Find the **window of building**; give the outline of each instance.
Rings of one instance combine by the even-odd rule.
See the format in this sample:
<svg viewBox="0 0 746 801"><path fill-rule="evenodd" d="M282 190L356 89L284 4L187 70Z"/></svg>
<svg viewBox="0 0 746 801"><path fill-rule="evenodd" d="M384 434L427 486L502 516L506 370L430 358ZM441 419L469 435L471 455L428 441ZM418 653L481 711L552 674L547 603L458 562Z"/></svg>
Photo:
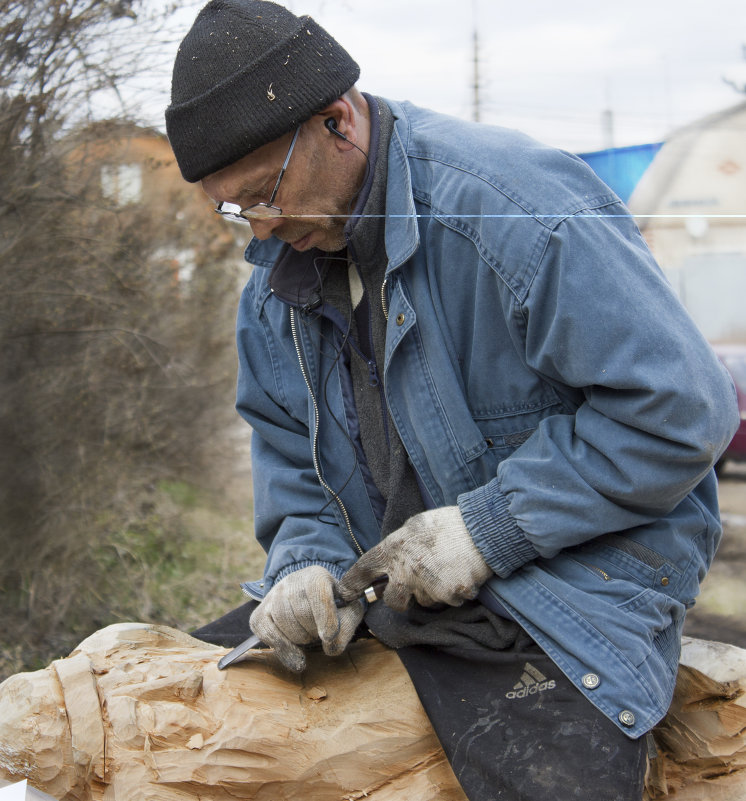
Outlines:
<svg viewBox="0 0 746 801"><path fill-rule="evenodd" d="M127 164L112 164L101 166L101 181L102 193L105 198L121 206L139 202L142 194L142 168L140 164L131 163Z"/></svg>

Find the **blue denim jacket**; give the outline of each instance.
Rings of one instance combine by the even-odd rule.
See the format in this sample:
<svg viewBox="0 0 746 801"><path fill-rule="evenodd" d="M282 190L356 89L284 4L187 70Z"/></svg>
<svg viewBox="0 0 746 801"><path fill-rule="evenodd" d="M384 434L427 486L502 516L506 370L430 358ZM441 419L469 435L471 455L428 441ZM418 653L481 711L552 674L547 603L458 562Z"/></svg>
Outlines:
<svg viewBox="0 0 746 801"><path fill-rule="evenodd" d="M580 160L511 131L458 121L403 103L389 102L396 123L389 150L385 237L388 267L380 299L388 319L383 382L390 413L431 506L458 504L471 535L496 574L481 591L484 602L499 600L588 698L632 738L648 730L665 714L673 691L684 613L693 603L721 536L713 464L729 441L738 422L734 390L729 378L672 292L622 203ZM347 425L338 361L323 334L324 317L273 298L267 277L282 243L252 241L245 256L256 267L241 299L238 321L239 369L237 408L253 428L256 537L269 553L263 582L245 586L260 595L289 572L320 563L338 576L379 539L378 525Z"/></svg>

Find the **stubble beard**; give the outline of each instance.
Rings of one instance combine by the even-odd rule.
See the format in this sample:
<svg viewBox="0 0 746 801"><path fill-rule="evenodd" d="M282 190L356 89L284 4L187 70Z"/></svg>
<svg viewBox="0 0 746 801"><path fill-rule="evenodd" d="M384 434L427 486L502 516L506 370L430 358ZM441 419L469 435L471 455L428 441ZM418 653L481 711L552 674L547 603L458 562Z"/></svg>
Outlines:
<svg viewBox="0 0 746 801"><path fill-rule="evenodd" d="M288 225L276 231L275 236L287 243L297 242L310 234L318 232L314 240L314 246L326 252L336 252L346 247L346 240L344 230L346 222L346 217L330 215L309 220L299 219L290 219Z"/></svg>

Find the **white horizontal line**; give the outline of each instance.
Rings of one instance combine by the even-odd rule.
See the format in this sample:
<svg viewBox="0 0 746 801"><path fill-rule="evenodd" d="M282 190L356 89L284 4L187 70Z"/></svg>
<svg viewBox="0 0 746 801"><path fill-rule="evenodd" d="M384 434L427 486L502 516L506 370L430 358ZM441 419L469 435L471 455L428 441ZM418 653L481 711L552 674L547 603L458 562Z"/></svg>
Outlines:
<svg viewBox="0 0 746 801"><path fill-rule="evenodd" d="M721 522L726 526L746 526L746 515L725 512L721 512Z"/></svg>
<svg viewBox="0 0 746 801"><path fill-rule="evenodd" d="M457 214L432 212L427 214L347 214L284 214L274 219L309 219L332 218L343 219L360 218L403 219L427 218L468 219L497 218L535 219L612 218L625 218L625 214L584 214L578 213L534 214L529 212L512 214ZM627 215L635 218L656 219L746 219L746 213L738 214L633 214Z"/></svg>

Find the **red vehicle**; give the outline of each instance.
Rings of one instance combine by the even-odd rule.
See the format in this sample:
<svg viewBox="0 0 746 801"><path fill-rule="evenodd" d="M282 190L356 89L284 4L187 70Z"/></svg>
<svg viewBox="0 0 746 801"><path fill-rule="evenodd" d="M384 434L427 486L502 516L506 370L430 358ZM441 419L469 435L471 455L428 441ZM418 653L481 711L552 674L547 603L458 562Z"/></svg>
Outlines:
<svg viewBox="0 0 746 801"><path fill-rule="evenodd" d="M713 346L714 350L733 378L737 393L741 422L730 444L716 466L716 472L722 471L724 464L729 461L746 461L746 345L736 344L722 344Z"/></svg>

